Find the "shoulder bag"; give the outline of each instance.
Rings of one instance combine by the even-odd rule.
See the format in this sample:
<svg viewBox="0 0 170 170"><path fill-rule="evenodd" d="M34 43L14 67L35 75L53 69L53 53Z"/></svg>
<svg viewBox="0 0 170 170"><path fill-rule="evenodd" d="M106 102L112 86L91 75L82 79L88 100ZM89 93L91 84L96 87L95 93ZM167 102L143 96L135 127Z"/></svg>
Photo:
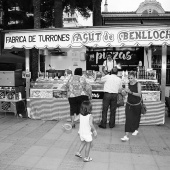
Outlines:
<svg viewBox="0 0 170 170"><path fill-rule="evenodd" d="M143 101L142 94L141 95L141 114L144 114L142 115L146 114L147 110L146 106ZM138 85L138 84L137 83L137 85Z"/></svg>
<svg viewBox="0 0 170 170"><path fill-rule="evenodd" d="M146 114L147 110L146 106L143 102L143 99L141 95L141 114L144 114L142 115Z"/></svg>
<svg viewBox="0 0 170 170"><path fill-rule="evenodd" d="M117 98L117 107L124 106L124 98L122 94L120 93L118 93Z"/></svg>
<svg viewBox="0 0 170 170"><path fill-rule="evenodd" d="M141 95L141 114L144 114L142 115L146 114L147 110L146 106L143 101L142 94Z"/></svg>

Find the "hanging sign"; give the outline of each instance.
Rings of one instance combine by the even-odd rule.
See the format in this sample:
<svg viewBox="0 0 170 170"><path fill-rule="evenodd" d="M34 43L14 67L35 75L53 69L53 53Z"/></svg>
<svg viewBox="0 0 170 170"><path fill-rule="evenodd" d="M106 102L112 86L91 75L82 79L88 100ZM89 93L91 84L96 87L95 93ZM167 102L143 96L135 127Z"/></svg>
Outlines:
<svg viewBox="0 0 170 170"><path fill-rule="evenodd" d="M138 48L132 47L134 48L113 48L109 50L102 48L104 49L99 51L98 49L97 49L93 51L87 51L86 54L86 70L94 70L98 71L99 69L99 65L103 65L103 63L106 59L106 57L108 53L111 54L112 58L112 59L116 60L116 63L122 66L127 66L125 67L134 66L136 67L138 65L139 61L143 61L144 52L144 48L142 47Z"/></svg>
<svg viewBox="0 0 170 170"><path fill-rule="evenodd" d="M71 29L60 29L32 31L27 30L15 32L10 32L5 34L5 39L4 41L5 49L14 48L12 47L21 48L25 48L29 49L34 47L39 49L46 48L55 48L59 47L62 48L66 48L71 47L76 48L84 46L101 47L120 46L148 46L152 44L157 45L161 45L165 43L170 45L170 27L166 26L146 26L148 27L143 26L133 27L98 27Z"/></svg>

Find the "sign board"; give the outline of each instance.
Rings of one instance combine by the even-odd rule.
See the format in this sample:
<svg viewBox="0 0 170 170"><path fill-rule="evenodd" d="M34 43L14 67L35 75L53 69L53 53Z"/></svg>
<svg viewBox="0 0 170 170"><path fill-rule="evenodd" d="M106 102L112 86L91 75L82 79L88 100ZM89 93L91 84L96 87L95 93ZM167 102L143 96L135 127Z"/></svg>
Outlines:
<svg viewBox="0 0 170 170"><path fill-rule="evenodd" d="M122 26L120 27L92 27L72 29L65 28L61 29L49 29L33 30L13 31L6 33L5 32L4 47L6 49L10 49L14 47L19 48L23 48L30 49L35 47L39 49L50 48L58 48L56 47L65 48L70 48L68 47L77 48L84 46L99 47L111 47L134 46L144 46L157 45L161 45L165 44L170 45L170 26L128 26L124 27Z"/></svg>
<svg viewBox="0 0 170 170"><path fill-rule="evenodd" d="M131 67L135 66L135 68L136 68L140 60L143 64L144 48L142 47L138 48L134 47L130 48L108 48L110 49L104 48L100 51L97 49L93 51L90 51L92 50L86 52L86 70L94 70L99 71L99 65L103 65L103 63L106 59L107 54L109 53L111 54L113 59L117 61L115 62L122 67Z"/></svg>

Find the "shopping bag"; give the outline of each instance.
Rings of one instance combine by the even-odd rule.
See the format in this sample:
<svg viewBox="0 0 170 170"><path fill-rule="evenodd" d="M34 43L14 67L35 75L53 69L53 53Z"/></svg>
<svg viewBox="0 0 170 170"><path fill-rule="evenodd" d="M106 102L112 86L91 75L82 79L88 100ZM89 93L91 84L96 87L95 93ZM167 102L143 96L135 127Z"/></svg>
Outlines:
<svg viewBox="0 0 170 170"><path fill-rule="evenodd" d="M146 114L147 109L145 104L143 103L143 99L141 102L141 114L144 114L142 115Z"/></svg>
<svg viewBox="0 0 170 170"><path fill-rule="evenodd" d="M117 98L117 107L124 106L124 98L122 94L120 93L118 93Z"/></svg>

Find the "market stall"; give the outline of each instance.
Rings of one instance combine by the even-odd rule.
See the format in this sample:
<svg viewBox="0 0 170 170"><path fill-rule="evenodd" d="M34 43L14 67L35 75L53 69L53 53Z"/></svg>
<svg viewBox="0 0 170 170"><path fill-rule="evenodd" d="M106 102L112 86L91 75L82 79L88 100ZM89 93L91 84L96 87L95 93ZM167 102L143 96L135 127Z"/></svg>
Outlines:
<svg viewBox="0 0 170 170"><path fill-rule="evenodd" d="M167 47L170 43L170 27L166 26L141 26L131 27L132 26L120 27L98 27L63 29L55 29L12 31L5 33L5 48L10 49L14 47L19 48L26 48L26 72L29 73L29 49L36 48L46 51L55 48L63 48L67 49L67 56L68 60L65 63L65 69L73 70L78 67L82 67L86 71L89 66L86 61L86 47L100 48L109 47L125 48L134 47L144 47L145 50L143 55L144 57L143 65L146 71L151 68L151 57L150 46L158 45L162 47L162 71L161 76L160 89L154 89L158 86L158 82L154 82L157 78L154 81L149 79L145 82L145 75L142 79L144 90L143 88L143 93L148 110L146 115L142 117L141 124L164 124L165 107L164 103L165 95L166 60L167 58ZM44 80L39 83L38 79L34 85L39 85L39 89L35 86L30 88L30 77L26 75L27 89L27 97L30 101L29 105L30 107L29 117L35 119L42 119L51 120L69 117L69 105L65 95L67 94L62 89L58 89L62 83L67 79L63 76L59 81L53 77L48 77L45 70L44 76ZM102 104L102 100L96 96L102 95L100 90L93 88L93 98L92 102L95 121L99 121L101 116ZM132 61L134 56L134 55L127 51L126 53L119 53L113 52L112 55L116 60L127 61ZM124 123L124 107L117 108L117 118L116 116L117 123ZM100 58L105 59L105 55L90 55L93 64L100 66L99 63ZM52 57L48 61L48 55L46 56L47 62L46 67L54 63L54 58ZM60 66L56 65L60 71L61 62ZM149 84L145 84L148 80ZM149 86L149 89L145 88Z"/></svg>
<svg viewBox="0 0 170 170"><path fill-rule="evenodd" d="M34 119L53 120L60 120L65 118L69 118L69 105L67 97L67 93L64 85L67 81L67 78L57 79L59 78L48 80L40 79L35 82L31 84L30 95L31 100L30 101L30 105L31 111L30 109L29 117ZM156 79L137 79L142 85L142 93L144 102L146 105L148 110L146 115L142 115L141 124L149 125L154 124L164 124L164 118L165 108L164 104L160 99L160 88L158 83ZM100 122L102 109L103 87L104 84L100 83L100 79L95 80L94 76L90 76L88 74L82 76L85 76L87 81L91 84L92 88L92 102L93 108L92 112L94 117L94 122ZM116 124L123 124L125 121L125 107L124 106L117 108L116 117ZM127 77L122 78L122 83L126 83ZM108 114L109 116L110 110Z"/></svg>

